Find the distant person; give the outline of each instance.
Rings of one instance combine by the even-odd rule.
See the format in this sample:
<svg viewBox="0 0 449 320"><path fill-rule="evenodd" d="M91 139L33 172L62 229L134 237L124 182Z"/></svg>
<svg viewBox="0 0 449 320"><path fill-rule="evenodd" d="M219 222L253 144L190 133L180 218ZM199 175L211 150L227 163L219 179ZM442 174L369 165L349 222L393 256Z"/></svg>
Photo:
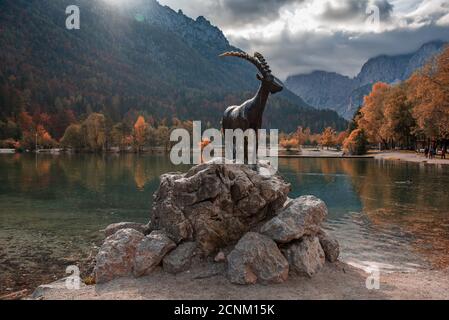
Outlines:
<svg viewBox="0 0 449 320"><path fill-rule="evenodd" d="M429 152L429 148L426 146L424 150L425 157L428 158Z"/></svg>
<svg viewBox="0 0 449 320"><path fill-rule="evenodd" d="M444 147L442 148L441 159L446 159L446 147Z"/></svg>
<svg viewBox="0 0 449 320"><path fill-rule="evenodd" d="M429 158L432 159L434 158L435 154L435 149L432 145L429 152Z"/></svg>

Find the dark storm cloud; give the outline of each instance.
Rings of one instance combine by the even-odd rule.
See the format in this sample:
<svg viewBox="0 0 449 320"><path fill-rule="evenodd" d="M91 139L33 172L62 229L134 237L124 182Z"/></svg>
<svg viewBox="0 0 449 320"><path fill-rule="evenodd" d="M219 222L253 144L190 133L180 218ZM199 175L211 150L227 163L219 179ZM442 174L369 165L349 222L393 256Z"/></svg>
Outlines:
<svg viewBox="0 0 449 320"><path fill-rule="evenodd" d="M328 21L341 22L349 21L360 20L366 19L366 11L369 6L373 5L379 8L380 17L382 21L388 20L390 17L393 10L393 5L388 2L388 0L377 0L373 1L365 0L344 0L342 1L338 1L338 4L334 4L330 2L326 4L324 12L320 16L320 18Z"/></svg>
<svg viewBox="0 0 449 320"><path fill-rule="evenodd" d="M248 52L260 51L266 56L275 74L284 79L289 75L319 70L332 71L351 76L356 75L362 66L368 59L381 54L403 54L417 50L422 44L437 39L449 41L449 22L438 21L449 13L448 8L449 1L441 0L413 0L412 4L406 0L325 0L267 0L160 0L177 8L181 8L192 17L204 15L223 30L232 44ZM377 32L366 28L366 9L371 5L377 5L381 14L382 26L381 31ZM266 34L264 27L270 22L279 22Z"/></svg>
<svg viewBox="0 0 449 320"><path fill-rule="evenodd" d="M301 0L222 0L217 2L218 6L229 14L235 19L241 22L249 22L253 21L259 17L270 19L279 17L279 12L281 8L287 5L304 2Z"/></svg>
<svg viewBox="0 0 449 320"><path fill-rule="evenodd" d="M185 7L187 13L195 12L198 15L203 15L212 19L214 23L218 25L222 28L250 25L256 25L266 23L278 19L280 10L286 7L304 2L305 0L189 0L189 5ZM179 0L165 0L164 3L171 4L178 4Z"/></svg>
<svg viewBox="0 0 449 320"><path fill-rule="evenodd" d="M324 33L316 32L298 32L294 34L285 29L279 36L262 39L255 39L233 38L231 42L249 52L258 51L263 52L276 75L283 79L290 75L311 72L315 70L321 70L338 72L350 76L354 76L360 71L361 67L368 59L381 54L389 54L393 55L407 53L415 51L424 43L438 39L449 41L449 35L448 28L434 25L429 25L416 30L404 29L398 29L381 33L371 33L360 36L356 33L344 32Z"/></svg>

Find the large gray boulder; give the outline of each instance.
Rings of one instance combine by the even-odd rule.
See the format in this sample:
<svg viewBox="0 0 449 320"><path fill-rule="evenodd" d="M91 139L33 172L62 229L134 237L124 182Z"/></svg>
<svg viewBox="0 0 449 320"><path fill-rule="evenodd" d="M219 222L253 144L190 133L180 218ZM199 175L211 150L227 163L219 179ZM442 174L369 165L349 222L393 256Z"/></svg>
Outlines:
<svg viewBox="0 0 449 320"><path fill-rule="evenodd" d="M191 264L191 261L194 255L197 245L195 242L186 242L181 244L174 250L163 259L163 270L169 273L176 274L188 270Z"/></svg>
<svg viewBox="0 0 449 320"><path fill-rule="evenodd" d="M288 277L289 267L287 260L282 254L274 241L263 235L253 232L249 232L242 237L233 250L227 257L228 267L228 276L231 282L237 284L252 284L259 282L264 284L273 283L280 283L285 281Z"/></svg>
<svg viewBox="0 0 449 320"><path fill-rule="evenodd" d="M291 272L301 275L305 275L311 277L321 269L325 262L325 255L319 241L318 237L304 236L301 240L295 241L283 248L282 252L289 262Z"/></svg>
<svg viewBox="0 0 449 320"><path fill-rule="evenodd" d="M332 263L337 261L340 253L340 247L338 242L336 238L328 232L324 230L320 230L319 234L318 232L318 237L322 248L325 254L326 260Z"/></svg>
<svg viewBox="0 0 449 320"><path fill-rule="evenodd" d="M122 229L107 238L106 239L100 249L96 257L96 265L94 269L94 272L96 283L102 283L107 282L117 277L126 276L132 274L136 249L138 245L144 237L142 233L134 229L127 228L129 229Z"/></svg>
<svg viewBox="0 0 449 320"><path fill-rule="evenodd" d="M292 200L273 218L262 226L260 232L279 243L288 243L294 240L299 239L306 235L314 235L318 233L322 222L327 217L328 211L324 202L314 196L303 196Z"/></svg>
<svg viewBox="0 0 449 320"><path fill-rule="evenodd" d="M175 248L176 248L176 244L162 231L153 231L140 242L137 247L135 255L133 272L136 277L150 274L161 262L165 255Z"/></svg>
<svg viewBox="0 0 449 320"><path fill-rule="evenodd" d="M239 240L244 234L263 221L273 216L275 212L283 206L291 187L279 175L269 176L264 176L245 165L231 164L222 164L216 160L211 162L198 165L191 168L186 174L174 173L162 175L160 186L154 196L153 207L151 215L151 230L165 230L175 242L188 241L196 241L201 252L205 254L211 254Z"/></svg>

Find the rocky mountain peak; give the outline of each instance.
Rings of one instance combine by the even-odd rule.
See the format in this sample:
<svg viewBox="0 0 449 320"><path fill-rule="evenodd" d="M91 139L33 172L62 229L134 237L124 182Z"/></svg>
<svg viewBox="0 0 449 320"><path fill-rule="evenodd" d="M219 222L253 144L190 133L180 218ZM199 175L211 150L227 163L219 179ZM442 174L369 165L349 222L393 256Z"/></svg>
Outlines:
<svg viewBox="0 0 449 320"><path fill-rule="evenodd" d="M447 43L437 40L423 44L417 51L411 53L398 55L382 55L369 59L362 67L358 75L354 78L347 77L334 72L316 71L306 74L291 76L286 80L286 86L304 99L306 103L321 108L328 108L336 111L345 118L350 119L359 106L362 104L364 96L370 92L373 84L380 81L392 84L405 80L415 71L425 65L429 60L440 52Z"/></svg>
<svg viewBox="0 0 449 320"><path fill-rule="evenodd" d="M157 0L134 0L133 4L130 8L131 12L130 13L134 16L138 14L143 16L146 23L159 26L181 35L186 40L188 44L195 45L199 40L202 41L210 42L220 47L226 47L230 44L220 29L213 25L203 16L198 16L195 20L184 14L182 10L176 11L169 7L161 5Z"/></svg>

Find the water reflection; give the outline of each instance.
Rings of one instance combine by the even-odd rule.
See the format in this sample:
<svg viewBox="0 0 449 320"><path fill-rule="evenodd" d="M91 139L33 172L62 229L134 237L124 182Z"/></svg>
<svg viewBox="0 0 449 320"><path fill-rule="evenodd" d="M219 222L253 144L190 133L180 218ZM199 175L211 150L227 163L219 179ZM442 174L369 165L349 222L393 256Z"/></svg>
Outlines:
<svg viewBox="0 0 449 320"><path fill-rule="evenodd" d="M359 266L371 266L376 265L385 270L410 270L425 267L443 268L449 266L449 205L445 193L449 184L449 167L389 161L380 161L353 159L282 159L281 164L293 185L296 195L312 193L323 198L328 203L331 213L329 228L334 230L343 246L343 256L345 260Z"/></svg>
<svg viewBox="0 0 449 320"><path fill-rule="evenodd" d="M153 193L158 186L160 174L172 171L186 171L187 167L174 167L166 157L146 155L41 155L17 154L0 156L0 265L5 272L0 273L0 288L19 287L26 284L31 276L43 278L35 282L50 281L54 275L60 276L64 274L64 266L88 254L89 249L100 240L98 230L111 223L122 221L147 222ZM385 162L366 159L280 159L280 173L292 183L292 196L313 194L321 198L328 204L330 212L326 227L334 231L341 243L344 260L358 266L378 265L385 270L410 270L426 267L442 268L449 266L449 205L446 194L449 183L449 168L398 162Z"/></svg>

